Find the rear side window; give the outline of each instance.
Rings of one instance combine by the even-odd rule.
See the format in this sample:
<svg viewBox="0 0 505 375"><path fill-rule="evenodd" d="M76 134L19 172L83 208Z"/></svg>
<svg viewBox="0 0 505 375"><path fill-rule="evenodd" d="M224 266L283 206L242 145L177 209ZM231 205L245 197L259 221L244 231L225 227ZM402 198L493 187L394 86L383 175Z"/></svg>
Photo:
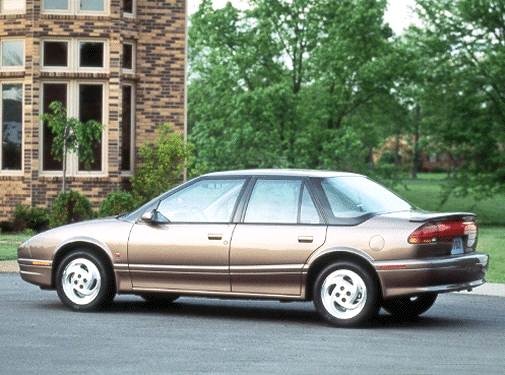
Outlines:
<svg viewBox="0 0 505 375"><path fill-rule="evenodd" d="M245 215L244 222L249 223L275 223L296 224L298 219L298 213L299 201L302 185L302 181L298 180L280 180L258 179L253 189Z"/></svg>
<svg viewBox="0 0 505 375"><path fill-rule="evenodd" d="M320 224L320 218L318 212L314 203L306 186L304 186L302 196L300 208L300 224Z"/></svg>

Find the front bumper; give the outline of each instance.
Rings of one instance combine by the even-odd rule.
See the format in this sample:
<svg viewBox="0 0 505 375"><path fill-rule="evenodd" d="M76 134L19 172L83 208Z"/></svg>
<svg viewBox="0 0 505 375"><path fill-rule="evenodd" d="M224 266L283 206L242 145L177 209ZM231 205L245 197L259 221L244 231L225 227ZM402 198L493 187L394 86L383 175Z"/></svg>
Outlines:
<svg viewBox="0 0 505 375"><path fill-rule="evenodd" d="M22 258L18 258L18 262L20 270L20 275L22 279L28 282L39 286L43 288L51 288L52 276L52 261L45 260L41 260Z"/></svg>
<svg viewBox="0 0 505 375"><path fill-rule="evenodd" d="M488 267L489 259L488 255L480 253L467 254L442 258L434 258L419 260L410 260L378 261L373 263L376 269L381 283L383 298L388 298L405 295L412 295L429 292L434 292L439 293L469 289L476 287L485 283L485 273Z"/></svg>

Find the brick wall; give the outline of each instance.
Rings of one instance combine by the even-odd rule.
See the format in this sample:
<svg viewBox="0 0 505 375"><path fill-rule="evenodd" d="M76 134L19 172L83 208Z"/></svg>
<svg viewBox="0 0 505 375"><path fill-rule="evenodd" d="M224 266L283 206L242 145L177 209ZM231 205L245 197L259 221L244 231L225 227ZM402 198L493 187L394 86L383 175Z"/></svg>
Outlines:
<svg viewBox="0 0 505 375"><path fill-rule="evenodd" d="M96 207L107 193L127 184L127 178L120 173L121 118L122 108L121 87L125 82L135 85L136 108L135 123L135 149L145 142L153 141L158 123L170 122L180 131L184 131L185 59L185 31L186 27L185 0L167 0L161 1L137 0L137 13L134 19L122 16L120 0L110 0L110 16L45 15L40 13L40 0L27 0L25 15L0 15L0 38L16 36L25 38L25 72L0 72L0 81L15 80L24 82L23 171L15 176L0 171L0 221L8 220L16 203L48 206L61 187L61 177L40 175L40 121L41 103L40 99L41 83L53 80L101 81L107 84L106 154L104 159L106 163L104 175L91 177L77 176L69 178L69 186L86 194ZM102 38L108 40L109 50L108 72L94 73L43 72L40 68L41 40L45 37L84 38ZM136 45L136 70L134 74L121 72L122 45L123 41L134 41Z"/></svg>

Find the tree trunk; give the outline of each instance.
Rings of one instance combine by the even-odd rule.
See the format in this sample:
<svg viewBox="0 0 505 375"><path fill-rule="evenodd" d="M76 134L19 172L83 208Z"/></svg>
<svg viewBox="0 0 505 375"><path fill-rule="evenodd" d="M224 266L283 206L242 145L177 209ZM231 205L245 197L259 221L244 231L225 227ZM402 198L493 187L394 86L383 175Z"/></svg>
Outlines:
<svg viewBox="0 0 505 375"><path fill-rule="evenodd" d="M416 106L414 111L414 130L413 151L412 164L411 177L416 180L420 165L420 150L419 146L420 132L421 112L419 106Z"/></svg>

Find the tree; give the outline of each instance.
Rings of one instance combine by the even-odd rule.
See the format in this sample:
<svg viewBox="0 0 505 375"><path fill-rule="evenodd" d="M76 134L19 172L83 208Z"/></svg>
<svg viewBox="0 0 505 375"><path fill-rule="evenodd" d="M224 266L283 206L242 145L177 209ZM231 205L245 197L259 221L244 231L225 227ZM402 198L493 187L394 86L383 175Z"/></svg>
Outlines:
<svg viewBox="0 0 505 375"><path fill-rule="evenodd" d="M393 99L389 92L392 81L393 68L391 29L382 21L387 1L277 0L253 0L247 10L240 11L228 3L223 9L213 9L211 1L206 0L192 17L189 35L190 53L189 108L190 139L195 144L196 160L200 170L228 169L258 167L301 167L343 169L361 171L373 166L371 153L391 131L378 109Z"/></svg>
<svg viewBox="0 0 505 375"><path fill-rule="evenodd" d="M155 142L151 144L144 144L139 150L140 165L131 181L134 198L140 203L145 202L162 193L179 183L183 178L184 172L189 163L192 152L192 146L186 143L182 135L173 131L172 127L168 124L163 124L158 129L158 135Z"/></svg>
<svg viewBox="0 0 505 375"><path fill-rule="evenodd" d="M82 122L75 118L67 116L67 111L61 102L55 101L49 104L50 111L42 115L42 120L48 123L48 125L54 137L51 150L53 157L57 160L62 162L63 174L61 191L65 194L66 188L66 166L67 154L70 152L77 152L79 160L83 162L87 169L94 160L93 148L94 142L99 141L101 136L103 125L95 120L91 120Z"/></svg>

